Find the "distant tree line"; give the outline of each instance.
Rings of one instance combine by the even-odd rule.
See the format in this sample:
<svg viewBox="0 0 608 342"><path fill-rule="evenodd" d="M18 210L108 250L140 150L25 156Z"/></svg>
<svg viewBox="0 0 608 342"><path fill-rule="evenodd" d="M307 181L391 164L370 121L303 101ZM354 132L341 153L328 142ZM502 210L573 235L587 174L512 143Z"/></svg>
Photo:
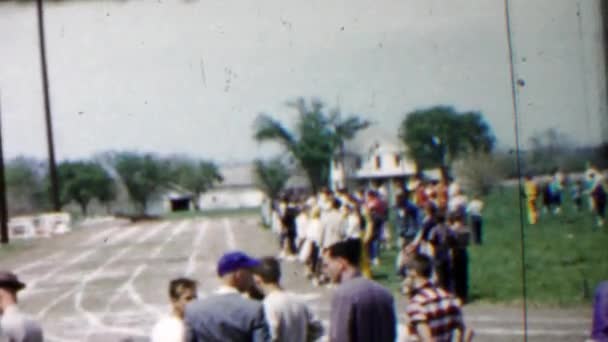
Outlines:
<svg viewBox="0 0 608 342"><path fill-rule="evenodd" d="M73 204L77 205L83 215L87 215L90 204L95 200L105 208L107 213L112 213L112 206L122 189L134 209L114 208L116 212L126 213L130 211L143 216L149 208L150 203L164 193L173 190L191 197L194 208L198 210L198 199L200 195L223 181L218 167L214 162L207 160L200 160L183 156L162 157L152 153L124 152L107 152L96 156L90 160L66 160L59 163L57 169L61 207ZM50 183L45 162L25 157L18 157L6 162L6 175L8 206L10 215L18 215L50 210L49 191Z"/></svg>

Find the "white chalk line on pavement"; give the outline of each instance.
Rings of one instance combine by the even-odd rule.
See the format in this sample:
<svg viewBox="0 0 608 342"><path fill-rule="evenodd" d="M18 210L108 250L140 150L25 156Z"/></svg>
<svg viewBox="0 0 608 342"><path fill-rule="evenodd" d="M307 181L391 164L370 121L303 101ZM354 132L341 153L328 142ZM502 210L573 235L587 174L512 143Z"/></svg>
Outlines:
<svg viewBox="0 0 608 342"><path fill-rule="evenodd" d="M116 227L108 228L107 228L95 234L85 241L86 242L81 243L81 246L88 247L95 245L96 245L102 242L106 242L117 230L123 228L119 226Z"/></svg>
<svg viewBox="0 0 608 342"><path fill-rule="evenodd" d="M158 308L145 302L142 298L141 294L138 292L134 284L135 280L148 268L148 262L158 257L164 248L176 237L182 233L189 223L188 221L183 221L172 229L170 234L164 239L162 243L153 250L148 256L146 262L139 264L128 279L119 287L115 290L111 298L107 303L103 312L101 315L96 315L99 322L103 322L104 318L109 314L114 312L109 311L122 294L126 293L131 301L137 306L141 308L144 312L140 312L140 315L147 313L153 315L156 319L164 313ZM87 338L90 336L87 333Z"/></svg>
<svg viewBox="0 0 608 342"><path fill-rule="evenodd" d="M579 329L527 329L527 336L533 336L537 337L546 336L560 337L577 336L589 336L589 332ZM479 328L471 327L476 334L485 335L508 336L524 336L524 329L502 328Z"/></svg>
<svg viewBox="0 0 608 342"><path fill-rule="evenodd" d="M37 317L41 321L51 309L64 300L76 292L82 281L79 283L70 290L66 291L61 295L55 298L38 312ZM77 262L99 251L99 249L93 249L86 251L82 252L79 256L71 260L66 267L75 264L74 260Z"/></svg>
<svg viewBox="0 0 608 342"><path fill-rule="evenodd" d="M137 287L135 285L135 281L139 275L145 271L149 267L149 263L145 263L138 266L137 270L125 285L125 288L129 297L132 301L134 303L146 311L154 315L158 318L163 315L162 311L156 307L145 302L142 298L141 294L137 291ZM159 257L163 249L185 230L191 222L189 221L184 221L174 228L168 238L154 250L148 259L151 260Z"/></svg>
<svg viewBox="0 0 608 342"><path fill-rule="evenodd" d="M113 246L124 242L131 238L134 235L140 231L139 227L137 226L129 226L131 227L123 228L125 230L120 232L114 236L109 236L105 242L104 240L104 244Z"/></svg>
<svg viewBox="0 0 608 342"><path fill-rule="evenodd" d="M48 256L42 258L25 264L21 266L14 269L13 272L19 276L20 275L29 271L30 269L39 267L40 266L47 265L52 263L57 259L65 254L65 252L64 251L60 251L52 254Z"/></svg>
<svg viewBox="0 0 608 342"><path fill-rule="evenodd" d="M576 324L588 324L589 320L577 318L551 318L529 317L529 315L527 320L528 324L553 324L557 325ZM506 323L519 323L523 324L523 319L515 319L502 317L498 316L484 315L465 315L464 317L467 322L491 323L495 322Z"/></svg>
<svg viewBox="0 0 608 342"><path fill-rule="evenodd" d="M188 260L185 272L185 275L189 277L193 276L196 269L197 259L202 241L206 237L209 226L209 221L203 221L202 224L196 226L197 230L197 234L193 243L192 250Z"/></svg>
<svg viewBox="0 0 608 342"><path fill-rule="evenodd" d="M225 231L228 250L234 250L238 247L237 246L236 240L232 225L229 219L225 217L224 222L224 229Z"/></svg>
<svg viewBox="0 0 608 342"><path fill-rule="evenodd" d="M86 259L91 255L97 251L94 250L90 250L80 253L76 258L71 258L68 262L57 267L53 269L41 276L29 281L26 288L22 293L23 298L26 298L34 294L33 290L34 291L39 283L43 281L47 280L59 273L72 266Z"/></svg>
<svg viewBox="0 0 608 342"><path fill-rule="evenodd" d="M133 243L126 246L93 271L86 275L80 283L75 287L74 306L76 313L80 315L86 319L90 331L90 327L103 327L112 332L128 332L123 328L105 326L98 316L85 309L83 306L83 299L88 283L92 281L105 271L106 268L123 257L126 254L135 246L143 243L160 233L165 228L170 224L165 223L163 224L159 224L155 227L150 229L150 231L143 235ZM140 336L144 333L138 329L128 329L129 333L135 334Z"/></svg>

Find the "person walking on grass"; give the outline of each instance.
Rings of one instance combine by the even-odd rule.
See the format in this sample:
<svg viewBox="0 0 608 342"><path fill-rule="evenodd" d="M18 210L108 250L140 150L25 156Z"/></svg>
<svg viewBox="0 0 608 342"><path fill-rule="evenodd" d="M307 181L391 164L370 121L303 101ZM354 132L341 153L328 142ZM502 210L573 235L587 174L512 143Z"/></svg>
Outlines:
<svg viewBox="0 0 608 342"><path fill-rule="evenodd" d="M389 290L369 279L362 277L359 269L361 242L357 240L345 240L332 245L325 251L323 261L324 271L332 282L339 284L334 291L331 303L329 342L393 342L396 338L396 319L393 296Z"/></svg>
<svg viewBox="0 0 608 342"><path fill-rule="evenodd" d="M265 257L260 260L260 265L256 267L252 270L255 284L265 295L263 302L265 317L269 327L270 336L272 341L283 342L306 342L316 340L322 336L323 332L323 327L320 321L316 319L307 305L295 294L283 290L280 284L281 275L281 271L279 263L275 258L269 257Z"/></svg>
<svg viewBox="0 0 608 342"><path fill-rule="evenodd" d="M208 297L191 302L186 306L185 315L185 320L187 327L187 342L222 342L226 341L237 342L250 342L269 341L270 337L261 302L250 299L248 294L254 285L251 269L260 266L259 261L239 251L225 253L220 259L217 265L217 273L223 283L216 292Z"/></svg>
<svg viewBox="0 0 608 342"><path fill-rule="evenodd" d="M538 219L538 215L537 206L536 202L538 197L538 186L534 178L530 175L526 175L524 183L524 194L526 198L527 207L528 213L528 219L530 224L536 224Z"/></svg>
<svg viewBox="0 0 608 342"><path fill-rule="evenodd" d="M451 266L453 285L453 292L460 300L464 305L468 300L468 287L469 261L468 248L470 240L470 230L465 224L465 218L458 213L454 213L450 218L450 229L452 233L450 237L451 261Z"/></svg>
<svg viewBox="0 0 608 342"><path fill-rule="evenodd" d="M467 206L466 211L469 217L470 221L470 225L472 229L473 240L477 245L481 245L483 241L483 223L482 212L484 204L479 195L476 194Z"/></svg>
<svg viewBox="0 0 608 342"><path fill-rule="evenodd" d="M18 306L18 301L17 294L27 286L20 281L14 273L7 271L0 271L0 341L21 342L40 342L44 341L42 328L39 323L22 313Z"/></svg>
<svg viewBox="0 0 608 342"><path fill-rule="evenodd" d="M168 293L171 302L172 310L171 314L164 317L156 323L152 331L151 338L151 342L184 342L186 334L186 329L184 321L184 315L186 304L195 299L196 299L197 286L194 280L187 278L178 278L170 281Z"/></svg>
<svg viewBox="0 0 608 342"><path fill-rule="evenodd" d="M597 222L597 227L603 227L604 223L606 211L607 197L607 193L606 188L603 183L604 183L602 179L598 179L592 189L590 194L593 201L593 208L594 206Z"/></svg>
<svg viewBox="0 0 608 342"><path fill-rule="evenodd" d="M474 333L465 326L460 302L452 294L434 284L430 279L433 270L431 258L421 255L415 255L408 264L408 274L403 283L403 293L409 300L405 310L408 320L408 334L412 340L426 342L471 341Z"/></svg>

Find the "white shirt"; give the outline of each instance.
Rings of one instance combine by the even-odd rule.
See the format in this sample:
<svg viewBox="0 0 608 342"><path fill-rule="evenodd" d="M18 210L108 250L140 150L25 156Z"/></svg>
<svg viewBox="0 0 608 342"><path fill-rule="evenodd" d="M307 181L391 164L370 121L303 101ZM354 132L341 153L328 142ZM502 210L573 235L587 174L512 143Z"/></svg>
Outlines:
<svg viewBox="0 0 608 342"><path fill-rule="evenodd" d="M186 333L185 325L182 320L175 316L172 315L163 317L157 322L153 329L150 337L152 342L181 342L185 341Z"/></svg>
<svg viewBox="0 0 608 342"><path fill-rule="evenodd" d="M323 237L322 246L323 248L328 247L336 243L341 241L344 237L344 221L342 215L343 214L336 210L331 210L322 217L323 233L324 233Z"/></svg>
<svg viewBox="0 0 608 342"><path fill-rule="evenodd" d="M308 221L307 236L307 238L311 240L317 244L319 246L321 245L323 238L323 227L320 219L318 218L313 218Z"/></svg>
<svg viewBox="0 0 608 342"><path fill-rule="evenodd" d="M5 309L0 320L0 341L7 339L12 342L43 342L43 334L40 325L35 321L20 312L17 306L13 305Z"/></svg>
<svg viewBox="0 0 608 342"><path fill-rule="evenodd" d="M459 194L449 198L448 204L448 211L450 212L454 212L461 208L462 208L466 207L467 203L467 197L463 195Z"/></svg>
<svg viewBox="0 0 608 342"><path fill-rule="evenodd" d="M298 239L302 239L307 238L306 233L308 221L308 216L304 213L300 213L296 218L296 227L297 237Z"/></svg>
<svg viewBox="0 0 608 342"><path fill-rule="evenodd" d="M264 299L263 303L266 320L269 326L270 335L273 341L305 342L314 340L316 338L320 337L322 326L320 322L314 319L310 310L306 304L296 295L288 292L280 291L276 291L267 295Z"/></svg>
<svg viewBox="0 0 608 342"><path fill-rule="evenodd" d="M347 216L346 223L346 234L347 238L357 239L361 239L361 234L360 221L359 217L356 213L352 213Z"/></svg>
<svg viewBox="0 0 608 342"><path fill-rule="evenodd" d="M481 212L483 208L483 203L481 200L475 199L468 204L467 211L470 215L481 216Z"/></svg>

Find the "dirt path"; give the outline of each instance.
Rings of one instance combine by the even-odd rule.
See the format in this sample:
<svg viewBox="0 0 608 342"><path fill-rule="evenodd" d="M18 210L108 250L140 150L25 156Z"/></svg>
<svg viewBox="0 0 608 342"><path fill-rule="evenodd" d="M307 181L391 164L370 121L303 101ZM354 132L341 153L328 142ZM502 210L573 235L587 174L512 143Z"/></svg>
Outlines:
<svg viewBox="0 0 608 342"><path fill-rule="evenodd" d="M276 238L269 232L258 228L257 217L240 218L194 219L179 221L150 222L130 225L77 230L67 235L30 244L26 250L6 256L0 261L0 269L14 269L28 284L27 290L22 293L21 304L25 311L34 315L42 322L48 341L144 341L158 317L168 311L166 288L169 278L187 275L199 280L201 297L208 294L219 285L214 269L217 258L226 250L241 249L257 256L277 254ZM581 341L588 333L590 312L586 310L530 310L528 335L530 341ZM466 320L477 332L477 341L523 341L521 309L486 305L471 305L466 307ZM303 267L296 263L283 262L284 287L301 294L327 324L331 289L313 287L305 277ZM397 296L399 311L403 313L404 299Z"/></svg>

